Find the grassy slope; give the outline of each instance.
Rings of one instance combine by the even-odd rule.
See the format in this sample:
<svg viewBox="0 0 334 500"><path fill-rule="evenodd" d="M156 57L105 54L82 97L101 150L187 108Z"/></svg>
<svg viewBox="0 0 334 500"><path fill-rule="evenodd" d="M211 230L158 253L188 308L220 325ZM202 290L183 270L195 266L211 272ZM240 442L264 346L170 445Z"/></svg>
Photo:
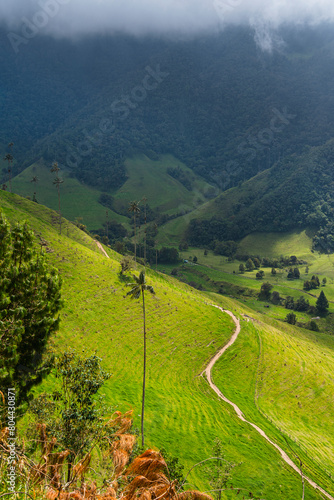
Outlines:
<svg viewBox="0 0 334 500"><path fill-rule="evenodd" d="M283 233L254 233L242 239L238 247L239 254L263 255L264 249L267 257L276 257L293 255L297 248L298 250L298 257L309 261L312 257L311 253L312 243L312 238L313 234L309 231L305 230L299 230Z"/></svg>
<svg viewBox="0 0 334 500"><path fill-rule="evenodd" d="M217 262L216 256L211 257L210 254L206 257L200 255L197 249L190 249L190 255L199 255L199 264L179 264L178 269L178 278L196 286L201 285L203 290L218 292L231 297L235 297L252 309L274 319L283 321L289 311L282 306L278 306L258 299L261 286L264 281L269 281L273 286L272 290L280 293L281 299L291 295L296 301L301 295L308 300L310 305L315 305L321 290L323 290L330 303L329 312L333 313L317 321L320 331L332 335L334 326L334 290L332 274L332 266L334 259L330 256L319 256L320 264L315 260L308 274L305 273L305 265L299 266L301 275L299 280L287 280L287 269L277 270L275 277L271 273L271 268L264 268L265 275L263 280L256 279L256 271L239 274L239 262L227 262L226 258L220 257L219 266L209 267L202 264L213 260ZM308 292L303 291L303 282L311 277L314 271L322 282L322 277L327 277L327 286ZM312 315L302 312L295 312L298 321L305 325L310 322ZM159 265L159 270L169 273L176 265ZM322 272L316 272L320 267Z"/></svg>
<svg viewBox="0 0 334 500"><path fill-rule="evenodd" d="M246 417L257 418L256 406L260 409L261 413L286 435L291 437L294 442L292 446L296 452L304 454L303 461L306 466L305 473L309 474L308 458L322 466L324 477L334 473L334 441L331 430L332 426L331 414L333 407L332 393L334 385L333 373L334 367L334 359L333 355L334 341L332 337L303 330L266 319L267 324L263 324L263 316L247 311L254 320L247 323L247 328L243 328L238 340L216 366L214 372L214 378L226 396L231 398L244 409ZM238 378L234 377L238 370Z"/></svg>
<svg viewBox="0 0 334 500"><path fill-rule="evenodd" d="M126 160L127 173L129 178L121 188L111 193L114 198L117 211L127 211L129 202L146 196L148 204L154 209L158 209L162 213L182 213L192 210L199 204L205 203L205 195L212 187L174 157L170 155L163 155L159 161L152 161L144 155L138 155ZM60 176L65 180L61 187L61 209L63 216L73 221L76 217L82 217L82 222L90 229L99 229L106 220L106 208L98 202L101 191L80 183L77 179L70 177L69 171L61 171ZM53 209L58 211L58 197L56 188L52 184L54 176L43 162L39 161L26 169L12 180L12 191L18 194L32 198L35 190L37 200ZM178 181L167 174L167 167L177 168L178 165L185 172L192 184L193 190L189 191ZM130 230L130 222L128 218L109 210L109 218L123 224ZM39 180L37 184L31 183L31 179L36 175Z"/></svg>
<svg viewBox="0 0 334 500"><path fill-rule="evenodd" d="M86 225L89 229L97 229L101 227L106 218L106 208L98 202L100 191L82 184L75 179L70 177L68 171L61 171L60 175L64 182L60 187L61 197L61 211L64 217L74 221L76 217L82 217L82 223ZM41 161L30 166L13 179L12 184L12 191L23 196L29 196L31 199L35 190L37 201L55 210L58 210L58 196L56 188L52 183L55 176L50 172L50 168ZM109 217L126 226L130 223L128 219L109 210L110 214ZM31 180L36 175L39 180L35 185Z"/></svg>
<svg viewBox="0 0 334 500"><path fill-rule="evenodd" d="M192 219L207 220L216 214L220 217L227 217L232 215L231 208L241 199L251 191L254 195L260 197L263 191L263 185L269 182L269 171L264 171L259 174L248 181L244 182L240 187L228 189L215 198L207 202L195 210L191 213L183 215L174 220L168 222L161 227L159 234L160 239L164 243L175 243L180 241Z"/></svg>
<svg viewBox="0 0 334 500"><path fill-rule="evenodd" d="M222 298L209 298L165 276L149 271L148 280L156 288L157 296L148 300L149 359L146 424L148 445L165 446L188 466L210 455L213 438L218 435L224 444L227 458L241 464L234 471L236 485L243 486L269 500L277 499L277 491L281 491L281 498L294 499L302 494L299 478L281 461L278 455L257 433L237 419L233 411L223 403L209 390L206 382L198 376L212 354L230 337L233 326L231 320L219 311L204 303ZM134 407L136 417L135 425L139 426L142 360L140 303L124 299L124 283L118 278L119 256L109 251L112 260L108 260L97 251L94 244L86 235L69 224L61 238L50 224L52 213L40 206L7 193L0 192L1 208L11 220L28 218L36 233L42 234L53 251L49 255L51 262L58 267L64 278L64 292L65 303L60 332L52 342L57 349L65 349L70 346L97 350L114 376L105 387L108 401L123 410ZM282 334L280 330L269 328L266 338L263 369L270 380L269 368L276 355ZM235 400L238 396L237 383L241 388L243 381L240 366L245 357L253 356L252 348L242 352L227 385ZM291 433L300 427L296 416L291 417L281 396L282 413L279 417L282 426L294 426ZM190 479L199 488L207 485L202 472L196 468ZM312 342L312 360L322 360L320 349L324 346ZM315 386L310 380L311 372L306 370L304 379L300 378L300 387ZM268 397L263 404L268 414L275 414L275 406ZM237 302L223 299L223 304L230 309L241 309ZM307 487L307 499L319 498L315 491ZM249 338L249 326L244 323L241 338ZM274 426L270 426L270 431L278 440L282 441ZM333 371L333 367L319 364L320 375L325 367ZM329 380L326 394L334 394ZM313 404L315 393L308 393L309 402ZM224 372L219 369L224 379L223 390L227 391ZM327 445L333 449L330 432ZM320 474L314 467L315 478L319 480ZM324 418L322 413L315 435ZM281 375L278 371L273 371L275 379ZM328 487L329 480L325 478L322 483ZM295 375L301 369L297 365ZM247 411L248 402L242 409ZM45 382L45 390L50 382ZM257 414L258 419L264 418Z"/></svg>
<svg viewBox="0 0 334 500"><path fill-rule="evenodd" d="M298 296L302 294L313 304L311 295L319 296L319 290L311 290L310 294L304 294L303 289L303 282L316 273L321 281L323 277L327 277L327 285L324 290L328 299L334 302L334 255L320 254L311 250L312 244L310 233L303 231L294 231L287 233L255 233L244 238L238 246L238 253L272 258L295 255L300 259L306 261L309 268L309 274L305 273L306 264L299 266L301 276L300 280L286 280L288 266L282 270L277 269L277 276L271 276L271 268L264 269L265 273L264 281L268 281L274 285L274 289L285 295ZM215 255L211 250L206 257L202 248L191 248L180 253L183 260L196 255L201 266L199 270L213 279L228 282L258 291L261 283L255 279L256 271L239 274L239 267L240 261L236 260L230 263L225 256ZM195 269L190 268L189 273L196 273L197 265Z"/></svg>
<svg viewBox="0 0 334 500"><path fill-rule="evenodd" d="M171 245L177 246L182 239L189 224L192 219L203 219L207 218L207 213L208 209L211 205L211 201L209 201L200 206L194 210L188 213L170 221L163 225L159 228L158 239L160 245Z"/></svg>

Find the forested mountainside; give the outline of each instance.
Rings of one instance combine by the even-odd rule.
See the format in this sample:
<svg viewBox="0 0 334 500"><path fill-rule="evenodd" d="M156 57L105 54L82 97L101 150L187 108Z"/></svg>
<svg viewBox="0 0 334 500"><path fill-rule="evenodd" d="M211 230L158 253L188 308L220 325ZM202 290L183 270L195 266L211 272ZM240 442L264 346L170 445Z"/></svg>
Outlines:
<svg viewBox="0 0 334 500"><path fill-rule="evenodd" d="M124 183L127 177L124 159L134 153L144 153L153 159L164 153L171 153L211 183L225 189L250 178L291 154L300 153L308 146L317 146L334 136L333 37L331 30L323 26L317 29L282 30L283 45L271 54L262 52L254 43L254 32L249 28L230 28L219 34L204 38L181 40L103 36L74 41L60 40L39 36L33 39L16 54L11 47L4 29L1 34L0 57L2 71L0 97L2 116L0 127L0 140L4 150L9 141L15 142L16 173L42 156L49 162L57 160L72 171L79 180L106 190L112 190Z"/></svg>
<svg viewBox="0 0 334 500"><path fill-rule="evenodd" d="M334 141L330 140L323 146L312 148L306 153L300 156L293 155L274 164L274 166L237 187L229 190L207 204L200 217L191 221L188 230L188 238L190 243L196 246L204 245L215 240L237 240L253 232L283 232L298 228L312 227L316 233L313 240L314 248L321 251L330 252L334 251L334 229L333 224L334 202L333 198L334 176L333 172L334 156Z"/></svg>

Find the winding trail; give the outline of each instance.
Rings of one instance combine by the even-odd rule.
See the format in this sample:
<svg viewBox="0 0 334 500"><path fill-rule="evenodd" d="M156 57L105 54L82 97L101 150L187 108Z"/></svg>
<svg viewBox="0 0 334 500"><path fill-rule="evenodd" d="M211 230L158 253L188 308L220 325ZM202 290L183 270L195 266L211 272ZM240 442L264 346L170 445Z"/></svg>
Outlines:
<svg viewBox="0 0 334 500"><path fill-rule="evenodd" d="M262 429L255 424L246 420L242 412L238 406L224 396L217 386L213 383L211 373L213 367L218 360L230 346L232 346L236 340L241 330L240 322L232 312L215 305L212 305L230 316L233 320L236 326L235 332L234 333L227 344L212 358L206 368L201 374L202 377L205 373L210 386L218 396L221 399L233 407L236 413L241 420L251 426L274 447L278 450L283 460L301 476L306 481L314 488L320 491L327 499L334 500L334 497L332 496L311 479L301 473L301 471L284 451L284 450L271 440ZM97 245L104 255L109 259L108 255L99 241L94 240Z"/></svg>
<svg viewBox="0 0 334 500"><path fill-rule="evenodd" d="M102 251L105 256L109 259L109 257L107 253L100 242L96 240L93 240L101 251Z"/></svg>
<svg viewBox="0 0 334 500"><path fill-rule="evenodd" d="M269 438L263 430L255 424L246 420L240 408L234 403L225 397L212 380L211 372L214 365L227 349L236 341L241 329L240 322L233 313L218 306L213 305L223 312L227 313L233 320L236 326L235 331L228 343L212 358L206 368L201 374L203 376L205 373L210 386L221 399L233 407L239 418L244 422L250 425L274 447L278 450L283 460L292 468L314 488L320 491L327 499L334 500L334 497L329 494L312 480L303 474L282 448L281 448Z"/></svg>

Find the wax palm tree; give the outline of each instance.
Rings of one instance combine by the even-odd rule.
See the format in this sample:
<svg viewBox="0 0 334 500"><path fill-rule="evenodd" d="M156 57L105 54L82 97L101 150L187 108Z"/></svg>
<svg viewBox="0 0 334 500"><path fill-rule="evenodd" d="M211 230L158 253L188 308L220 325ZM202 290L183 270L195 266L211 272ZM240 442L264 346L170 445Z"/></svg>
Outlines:
<svg viewBox="0 0 334 500"><path fill-rule="evenodd" d="M130 291L126 294L133 299L139 299L141 295L142 297L143 323L144 350L143 369L143 382L142 401L141 424L142 446L144 448L144 419L145 397L146 370L146 321L145 298L145 291L155 294L153 287L146 284L145 273L141 270L139 277L132 275L135 281L126 285L132 287Z"/></svg>
<svg viewBox="0 0 334 500"><path fill-rule="evenodd" d="M157 270L158 254L158 249L157 244L158 246L158 240L155 240L156 254L156 272ZM158 231L158 227L156 223L155 222L154 227L156 233L156 235Z"/></svg>
<svg viewBox="0 0 334 500"><path fill-rule="evenodd" d="M128 212L129 211L133 213L134 221L134 237L135 255L135 263L136 261L136 243L137 245L136 238L136 218L137 216L140 212L139 206L139 202L134 201L129 204Z"/></svg>
<svg viewBox="0 0 334 500"><path fill-rule="evenodd" d="M7 153L4 158L4 160L8 162L8 166L9 184L10 192L12 192L11 184L11 180L12 164L14 158L13 158L12 154L8 153Z"/></svg>
<svg viewBox="0 0 334 500"><path fill-rule="evenodd" d="M36 195L36 185L39 180L38 176L33 176L30 182L31 182L35 184L35 188L34 188L35 190L33 198L34 199L32 200L37 202Z"/></svg>
<svg viewBox="0 0 334 500"><path fill-rule="evenodd" d="M57 162L54 162L52 166L51 171L53 174L54 172L56 173L56 177L53 182L54 185L56 185L58 193L58 197L59 215L59 219L60 235L61 233L61 216L60 197L60 184L64 182L59 176L60 167L59 167Z"/></svg>
<svg viewBox="0 0 334 500"><path fill-rule="evenodd" d="M146 267L146 250L147 232L147 199L145 195L142 199L142 200L144 203L144 222L145 226L144 231L144 267Z"/></svg>

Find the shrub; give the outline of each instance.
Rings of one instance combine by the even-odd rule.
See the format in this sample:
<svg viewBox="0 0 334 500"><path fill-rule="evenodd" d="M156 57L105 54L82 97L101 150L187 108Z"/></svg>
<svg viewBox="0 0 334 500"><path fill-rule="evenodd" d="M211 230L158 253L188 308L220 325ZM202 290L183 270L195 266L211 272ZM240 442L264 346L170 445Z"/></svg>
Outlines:
<svg viewBox="0 0 334 500"><path fill-rule="evenodd" d="M290 324L294 325L296 324L296 320L297 320L296 316L293 312L289 312L291 313L288 313L285 319L286 322Z"/></svg>

